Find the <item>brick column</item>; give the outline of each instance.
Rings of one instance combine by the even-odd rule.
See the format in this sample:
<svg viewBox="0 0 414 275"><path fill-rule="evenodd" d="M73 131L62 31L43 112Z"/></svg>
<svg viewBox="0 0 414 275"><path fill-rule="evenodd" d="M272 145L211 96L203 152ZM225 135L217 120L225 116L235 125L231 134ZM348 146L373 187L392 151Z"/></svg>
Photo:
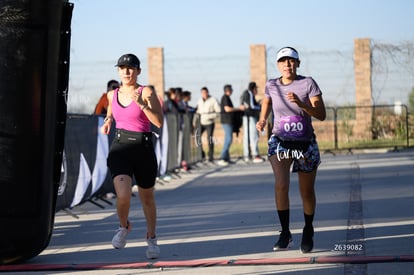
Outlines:
<svg viewBox="0 0 414 275"><path fill-rule="evenodd" d="M258 86L258 92L257 99L259 100L263 98L264 94L264 90L267 79L267 75L266 52L266 46L263 44L256 45L250 45L250 81L255 81Z"/></svg>
<svg viewBox="0 0 414 275"><path fill-rule="evenodd" d="M354 65L356 102L356 106L367 106L364 108L356 108L356 113L355 135L359 138L366 138L371 139L372 135L370 129L372 118L372 108L367 108L373 105L372 98L371 71L371 50L370 39L366 38L364 39L354 39Z"/></svg>
<svg viewBox="0 0 414 275"><path fill-rule="evenodd" d="M156 47L152 48L148 48L147 54L148 62L148 84L153 85L158 95L164 100L165 83L164 72L164 56L162 47Z"/></svg>
<svg viewBox="0 0 414 275"><path fill-rule="evenodd" d="M258 44L256 45L250 45L250 81L256 82L258 89L258 93L256 99L259 101L263 99L264 95L265 86L267 81L267 58L266 45L262 44ZM266 133L266 137L268 137L271 130L272 124L269 119L265 128ZM267 143L267 139L259 135L259 143Z"/></svg>

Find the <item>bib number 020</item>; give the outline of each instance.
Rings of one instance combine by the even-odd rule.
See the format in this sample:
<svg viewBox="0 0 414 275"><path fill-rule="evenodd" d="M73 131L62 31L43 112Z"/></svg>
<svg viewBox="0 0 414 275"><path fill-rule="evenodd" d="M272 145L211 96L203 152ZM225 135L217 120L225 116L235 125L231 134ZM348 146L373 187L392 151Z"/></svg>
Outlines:
<svg viewBox="0 0 414 275"><path fill-rule="evenodd" d="M285 116L280 118L280 130L283 136L287 138L294 138L292 139L304 137L303 136L306 131L305 119L301 116Z"/></svg>
<svg viewBox="0 0 414 275"><path fill-rule="evenodd" d="M302 132L304 128L303 123L301 122L289 122L291 123L286 123L283 125L284 129L284 131L288 133L289 132Z"/></svg>

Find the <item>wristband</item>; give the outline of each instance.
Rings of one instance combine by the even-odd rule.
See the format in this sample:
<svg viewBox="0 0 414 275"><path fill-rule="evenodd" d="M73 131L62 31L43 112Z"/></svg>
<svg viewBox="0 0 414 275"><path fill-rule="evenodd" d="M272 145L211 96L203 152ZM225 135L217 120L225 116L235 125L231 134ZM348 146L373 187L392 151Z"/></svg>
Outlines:
<svg viewBox="0 0 414 275"><path fill-rule="evenodd" d="M110 120L112 121L112 117L105 117L104 122L105 123Z"/></svg>

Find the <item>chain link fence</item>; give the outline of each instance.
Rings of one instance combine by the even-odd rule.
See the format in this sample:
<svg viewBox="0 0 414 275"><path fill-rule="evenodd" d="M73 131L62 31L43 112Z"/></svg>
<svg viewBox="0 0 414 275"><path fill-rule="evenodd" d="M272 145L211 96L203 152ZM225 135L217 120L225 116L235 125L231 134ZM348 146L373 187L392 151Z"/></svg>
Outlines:
<svg viewBox="0 0 414 275"><path fill-rule="evenodd" d="M409 115L407 105L376 105L372 106L353 106L327 107L327 119L322 122L314 120L313 123L321 150L346 150L376 148L397 148L410 146L410 140L414 135L413 130L409 123Z"/></svg>

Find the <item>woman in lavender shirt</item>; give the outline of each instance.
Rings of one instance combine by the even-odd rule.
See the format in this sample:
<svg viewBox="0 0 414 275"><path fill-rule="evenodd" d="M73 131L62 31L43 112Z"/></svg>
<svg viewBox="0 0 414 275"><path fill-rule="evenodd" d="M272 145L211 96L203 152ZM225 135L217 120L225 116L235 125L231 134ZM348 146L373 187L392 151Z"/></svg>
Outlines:
<svg viewBox="0 0 414 275"><path fill-rule="evenodd" d="M315 192L314 188L317 168L320 163L320 155L311 120L312 116L322 121L327 117L321 91L313 78L296 74L300 64L299 53L293 47L284 47L277 52L277 66L281 74L279 78L271 79L267 82L259 120L256 125L257 131L263 131L269 114L273 112L273 125L272 134L269 140L268 156L272 167L275 179L275 200L279 219L282 229L278 240L275 244L273 250L287 250L292 244L292 238L289 227L289 191L290 177L289 172L293 163L292 171L298 173L299 187L303 205L305 224L303 231L301 243L301 253L310 253L313 248L313 237L314 231L313 224L316 202Z"/></svg>

